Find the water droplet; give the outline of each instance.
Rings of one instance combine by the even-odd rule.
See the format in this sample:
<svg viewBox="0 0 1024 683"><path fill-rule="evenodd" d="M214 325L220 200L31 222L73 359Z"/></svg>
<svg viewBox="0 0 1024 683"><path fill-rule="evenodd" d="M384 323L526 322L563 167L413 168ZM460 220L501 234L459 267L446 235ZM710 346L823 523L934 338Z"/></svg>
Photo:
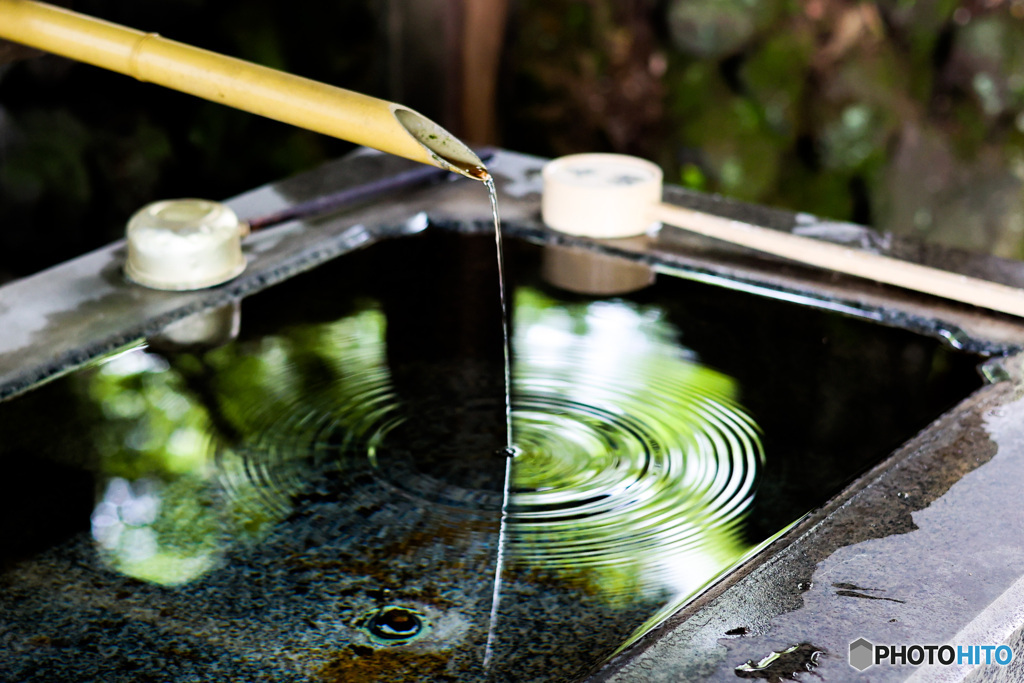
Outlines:
<svg viewBox="0 0 1024 683"><path fill-rule="evenodd" d="M994 384L1013 379L1011 374L1007 369L1002 358L996 358L985 362L980 365L979 370L987 383Z"/></svg>
<svg viewBox="0 0 1024 683"><path fill-rule="evenodd" d="M813 671L818 665L818 660L826 651L809 643L803 643L780 651L774 651L756 663L751 660L735 668L736 676L742 678L755 678L771 680L797 680L797 674Z"/></svg>
<svg viewBox="0 0 1024 683"><path fill-rule="evenodd" d="M936 329L937 334L953 348L959 350L963 349L965 345L970 339L969 335L963 330L954 326L949 326L945 327L940 327Z"/></svg>

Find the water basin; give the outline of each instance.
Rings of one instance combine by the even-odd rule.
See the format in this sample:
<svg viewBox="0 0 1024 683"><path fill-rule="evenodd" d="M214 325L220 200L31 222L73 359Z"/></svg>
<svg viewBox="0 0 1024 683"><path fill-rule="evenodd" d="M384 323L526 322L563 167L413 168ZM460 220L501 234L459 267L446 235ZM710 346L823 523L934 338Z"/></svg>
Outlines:
<svg viewBox="0 0 1024 683"><path fill-rule="evenodd" d="M16 680L261 680L580 680L980 385L977 357L908 331L662 275L654 286L618 297L593 297L561 291L541 278L541 247L520 240L506 242L512 325L514 458L506 459L502 333L493 237L459 234L441 225L349 254L242 300L239 338L215 349L170 349L154 341L129 347L0 405L2 584L0 669Z"/></svg>

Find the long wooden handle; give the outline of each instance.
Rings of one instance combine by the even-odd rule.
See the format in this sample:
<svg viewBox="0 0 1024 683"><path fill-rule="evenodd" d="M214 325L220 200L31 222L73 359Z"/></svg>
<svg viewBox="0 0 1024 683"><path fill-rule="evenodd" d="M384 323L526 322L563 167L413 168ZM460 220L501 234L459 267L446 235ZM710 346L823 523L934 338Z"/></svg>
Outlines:
<svg viewBox="0 0 1024 683"><path fill-rule="evenodd" d="M988 281L920 265L811 238L795 235L664 203L653 206L650 214L652 219L709 237L818 267L870 279L1024 318L1024 290Z"/></svg>

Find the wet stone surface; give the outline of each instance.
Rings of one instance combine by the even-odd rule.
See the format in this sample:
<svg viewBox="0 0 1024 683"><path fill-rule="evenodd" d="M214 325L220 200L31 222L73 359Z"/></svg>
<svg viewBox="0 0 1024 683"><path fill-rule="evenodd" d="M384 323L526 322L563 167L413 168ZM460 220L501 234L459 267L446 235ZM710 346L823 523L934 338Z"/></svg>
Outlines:
<svg viewBox="0 0 1024 683"><path fill-rule="evenodd" d="M982 637L986 643L1014 642L1015 616L1004 604L1018 605L1018 580L1024 573L1024 557L1021 553L1021 519L1015 484L1024 473L1024 434L1019 426L1024 407L1019 397L1019 358L1007 362L1015 380L984 389L920 435L891 460L807 522L789 545L768 561L742 573L684 613L619 662L620 669L610 668L598 680L668 681L680 676L713 680L734 680L733 668L805 637L838 656L823 658L817 671L825 680L842 680L852 672L845 658L850 643L861 637L875 643L966 643ZM903 680L916 672L913 666L872 667L871 680ZM713 634L716 623L751 623L751 635L736 639Z"/></svg>

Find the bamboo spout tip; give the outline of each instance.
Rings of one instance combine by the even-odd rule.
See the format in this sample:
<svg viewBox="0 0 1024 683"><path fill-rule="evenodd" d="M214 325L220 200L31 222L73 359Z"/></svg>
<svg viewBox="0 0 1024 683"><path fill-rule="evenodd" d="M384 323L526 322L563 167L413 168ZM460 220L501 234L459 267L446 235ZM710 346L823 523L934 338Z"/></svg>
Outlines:
<svg viewBox="0 0 1024 683"><path fill-rule="evenodd" d="M415 111L398 105L394 105L393 114L401 126L421 145L425 148L436 166L476 180L485 181L491 177L483 161L469 147L439 125Z"/></svg>

